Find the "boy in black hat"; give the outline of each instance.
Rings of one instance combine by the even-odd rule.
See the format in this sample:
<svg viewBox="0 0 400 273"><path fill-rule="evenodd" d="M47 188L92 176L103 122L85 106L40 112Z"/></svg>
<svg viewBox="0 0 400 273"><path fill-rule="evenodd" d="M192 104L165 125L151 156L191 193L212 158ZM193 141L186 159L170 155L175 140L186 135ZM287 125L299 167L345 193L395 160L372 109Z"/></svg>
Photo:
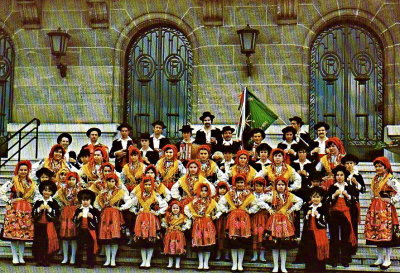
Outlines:
<svg viewBox="0 0 400 273"><path fill-rule="evenodd" d="M77 156L75 151L73 151L69 150L69 147L72 142L72 136L68 133L61 133L57 138L57 144L58 144L62 145L66 152L64 158L65 156L66 161L69 162L79 169L80 167L78 163L77 162Z"/></svg>
<svg viewBox="0 0 400 273"><path fill-rule="evenodd" d="M81 206L76 209L73 219L73 221L77 227L77 241L79 242L77 250L77 254L76 267L81 267L83 254L82 251L86 245L87 262L88 268L94 268L95 262L95 255L98 250L97 239L96 231L99 223L99 212L96 208L92 207L95 200L95 194L91 191L86 189L78 192L78 199Z"/></svg>
<svg viewBox="0 0 400 273"><path fill-rule="evenodd" d="M256 148L257 158L258 160L253 163L252 165L254 169L256 169L257 172L261 171L263 168L271 164L271 162L269 159L269 154L272 150L272 148L266 143L262 143Z"/></svg>
<svg viewBox="0 0 400 273"><path fill-rule="evenodd" d="M202 122L204 126L196 132L195 144L196 143L202 145L207 144L218 145L223 142L222 141L221 131L219 129L212 126L215 116L213 115L209 112L204 112L202 116L199 118Z"/></svg>
<svg viewBox="0 0 400 273"><path fill-rule="evenodd" d="M326 141L328 140L327 133L330 128L330 127L327 123L323 122L319 122L314 126L314 130L318 132L317 133L318 137L314 140L310 146L311 154L319 155L319 157L325 156L327 147L326 146Z"/></svg>
<svg viewBox="0 0 400 273"><path fill-rule="evenodd" d="M90 158L90 149L86 147L87 148L82 149L78 155L78 163L79 161L82 165L82 166L88 163Z"/></svg>
<svg viewBox="0 0 400 273"><path fill-rule="evenodd" d="M142 133L139 138L141 147L140 149L142 158L144 163L148 165L151 164L155 165L159 159L159 153L153 150L150 146L150 134L148 133Z"/></svg>
<svg viewBox="0 0 400 273"><path fill-rule="evenodd" d="M34 226L34 239L32 247L32 252L38 266L49 266L50 256L59 249L59 244L55 224L58 220L60 213L60 208L56 200L53 200L52 196L56 193L57 187L55 183L47 180L39 184L39 191L41 196L34 204L32 211Z"/></svg>
<svg viewBox="0 0 400 273"><path fill-rule="evenodd" d="M296 131L292 126L288 126L282 129L283 136L282 137L283 141L278 144L277 148L284 150L290 157L291 162L293 162L297 157L297 151L299 147L299 146L295 139Z"/></svg>
<svg viewBox="0 0 400 273"><path fill-rule="evenodd" d="M289 120L291 125L296 131L295 137L294 138L298 144L299 143L300 145L304 145L308 147L312 142L312 140L309 133L301 129L301 128L304 123L302 120L302 118L297 116L293 116L295 117L289 118Z"/></svg>
<svg viewBox="0 0 400 273"><path fill-rule="evenodd" d="M38 178L37 183L38 184L39 184L44 181L52 181L54 178L54 173L49 169L45 167L44 167L36 171L36 177Z"/></svg>
<svg viewBox="0 0 400 273"><path fill-rule="evenodd" d="M227 145L229 146L222 146L221 150L223 154L224 159L221 162L217 163L221 171L229 177L230 177L230 174L231 168L234 164L235 166L235 161L233 158L234 154L236 154L236 151L235 153L232 145Z"/></svg>
<svg viewBox="0 0 400 273"><path fill-rule="evenodd" d="M104 148L108 151L109 150L107 146L103 144L101 144L98 140L102 133L100 129L95 127L91 128L86 132L86 134L89 139L89 143L82 146L81 151L86 148L88 148L92 156L93 152L94 154L94 149L97 147L106 147Z"/></svg>
<svg viewBox="0 0 400 273"><path fill-rule="evenodd" d="M115 169L117 172L121 172L124 165L129 162L128 153L128 147L135 144L129 135L132 129L130 125L126 123L123 123L117 127L117 130L120 131L121 136L120 138L113 141L110 153L110 158L115 158Z"/></svg>
<svg viewBox="0 0 400 273"><path fill-rule="evenodd" d="M241 146L241 142L235 141L232 138L235 129L229 126L224 126L222 129L222 137L223 139L221 143L217 145L216 144L212 145L213 152L220 151L222 151L224 146L230 146L232 147L232 151L236 154L236 152L240 150Z"/></svg>
<svg viewBox="0 0 400 273"><path fill-rule="evenodd" d="M182 140L179 141L175 144L177 148L178 152L178 158L182 163L185 167L188 162L188 161L192 159L196 159L198 145L194 143L194 139L192 138L192 134L193 128L189 125L183 125L181 129L179 131L183 132L182 133Z"/></svg>
<svg viewBox="0 0 400 273"><path fill-rule="evenodd" d="M162 148L166 145L170 144L170 140L162 134L163 129L167 128L163 121L159 120L158 120L152 123L153 129L153 133L150 137L150 147L154 150L160 154L162 153Z"/></svg>

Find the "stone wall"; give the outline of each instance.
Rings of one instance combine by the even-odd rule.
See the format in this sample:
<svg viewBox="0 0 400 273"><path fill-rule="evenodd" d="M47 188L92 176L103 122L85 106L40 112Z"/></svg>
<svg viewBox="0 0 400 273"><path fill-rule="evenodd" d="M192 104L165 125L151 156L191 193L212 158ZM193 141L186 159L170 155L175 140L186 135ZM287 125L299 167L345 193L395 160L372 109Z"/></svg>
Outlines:
<svg viewBox="0 0 400 273"><path fill-rule="evenodd" d="M197 123L199 114L206 110L211 110L218 116L217 123L235 123L237 118L238 95L243 84L247 86L285 120L295 114L308 120L309 58L310 45L319 31L332 22L344 20L353 20L370 28L381 38L385 54L385 124L396 124L400 122L400 115L395 115L400 109L400 1L396 0L184 0L42 0L29 0L33 3L28 8L36 12L33 19L22 12L22 0L1 0L0 11L0 26L10 33L15 44L16 54L12 123L24 123L37 116L43 123L119 123L123 118L123 89L124 54L130 39L142 28L158 22L169 22L184 32L192 44L194 55L194 69L193 88L194 94L192 123ZM65 61L68 65L67 78L61 78L55 66L55 59L51 56L47 32L59 28L66 29L72 37ZM247 24L258 29L260 33L255 55L251 57L254 67L252 78L246 76L245 56L240 53L239 41L236 31ZM92 8L97 2L97 9Z"/></svg>

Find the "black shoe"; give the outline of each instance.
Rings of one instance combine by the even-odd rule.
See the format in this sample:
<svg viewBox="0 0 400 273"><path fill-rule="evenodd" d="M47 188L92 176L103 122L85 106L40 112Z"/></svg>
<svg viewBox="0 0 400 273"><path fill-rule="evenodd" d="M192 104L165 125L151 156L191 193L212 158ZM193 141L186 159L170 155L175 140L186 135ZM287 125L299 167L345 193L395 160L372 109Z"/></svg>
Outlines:
<svg viewBox="0 0 400 273"><path fill-rule="evenodd" d="M348 266L349 268L349 263L342 263L343 267L347 268Z"/></svg>

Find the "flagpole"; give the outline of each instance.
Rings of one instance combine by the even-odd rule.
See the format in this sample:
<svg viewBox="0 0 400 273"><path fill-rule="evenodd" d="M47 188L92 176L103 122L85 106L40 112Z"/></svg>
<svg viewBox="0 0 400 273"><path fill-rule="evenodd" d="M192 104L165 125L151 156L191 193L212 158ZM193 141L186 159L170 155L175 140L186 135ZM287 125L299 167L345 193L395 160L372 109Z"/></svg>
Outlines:
<svg viewBox="0 0 400 273"><path fill-rule="evenodd" d="M278 116L278 119L282 121L286 126L290 126L290 125L286 123L283 119L280 119L282 118ZM299 139L303 141L307 146L308 148L309 146L309 145L305 140L304 142L304 138L303 140L299 134Z"/></svg>

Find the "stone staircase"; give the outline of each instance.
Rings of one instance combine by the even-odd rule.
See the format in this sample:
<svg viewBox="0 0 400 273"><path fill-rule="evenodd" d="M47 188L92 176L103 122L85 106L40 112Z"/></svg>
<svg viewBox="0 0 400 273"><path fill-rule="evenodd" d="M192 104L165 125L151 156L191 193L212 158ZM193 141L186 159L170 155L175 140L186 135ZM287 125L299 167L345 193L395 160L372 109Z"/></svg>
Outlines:
<svg viewBox="0 0 400 273"><path fill-rule="evenodd" d="M363 177L367 186L367 193L360 195L361 217L361 222L359 226L359 248L349 268L345 268L340 266L334 269L328 266L328 271L332 272L345 271L368 272L381 271L378 269L369 267L369 265L375 261L376 257L376 251L375 247L366 245L363 232L364 230L365 217L370 201L370 182L374 174L374 168L372 164L368 162L361 162L358 166L359 170ZM136 265L140 263L140 252L125 245L120 247L117 257L118 262ZM265 270L272 267L272 255L270 251L267 251L267 263L250 262L251 255L250 251L246 253L244 266L246 270L255 271ZM12 176L16 161L10 161L7 165L0 169L0 186ZM303 264L292 264L297 252L297 248L289 251L288 258L287 267L295 271L300 271L305 268ZM392 256L392 267L386 272L398 272L400 264L400 248L394 248ZM182 267L192 269L197 268L197 261L195 253L189 251L187 257L182 262ZM211 258L210 265L215 269L230 270L231 265L229 261L216 261ZM10 258L11 254L8 242L0 241L0 259ZM156 251L152 264L163 268L167 265L167 260L163 255ZM5 206L4 202L0 201L0 226L2 226L4 216ZM393 164L394 176L400 178L400 164ZM32 258L31 251L31 244L28 243L25 251L28 259ZM98 256L99 265L105 257ZM59 254L55 258L56 260L60 259ZM399 203L396 208L400 208Z"/></svg>

